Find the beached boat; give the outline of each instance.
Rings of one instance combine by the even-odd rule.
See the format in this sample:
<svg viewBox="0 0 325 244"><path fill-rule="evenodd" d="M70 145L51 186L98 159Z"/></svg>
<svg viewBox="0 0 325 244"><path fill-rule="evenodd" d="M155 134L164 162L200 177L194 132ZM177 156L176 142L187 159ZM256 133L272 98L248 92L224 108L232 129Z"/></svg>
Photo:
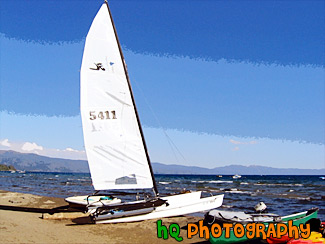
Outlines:
<svg viewBox="0 0 325 244"><path fill-rule="evenodd" d="M293 238L295 237L290 237L288 236L290 235L286 234L280 238L278 238L271 236L267 239L267 243L270 244L280 244L284 243L293 244L317 244L315 243L324 244L325 242L325 222L322 223L320 219L316 218L313 218L306 222L306 224L309 224L310 234L309 236L305 236L305 238L301 237L298 239Z"/></svg>
<svg viewBox="0 0 325 244"><path fill-rule="evenodd" d="M108 4L106 0L98 12L92 24L87 36L83 56L81 71L81 113L85 146L93 184L95 190L115 190L146 189L152 191L151 196L145 199L132 202L97 207L90 210L93 221L97 223L128 222L156 218L175 216L214 209L222 205L223 195L205 197L201 196L201 191L170 196L160 197L158 191L134 99L124 58Z"/></svg>
<svg viewBox="0 0 325 244"><path fill-rule="evenodd" d="M311 232L310 237L305 239L306 238L293 239L295 238L289 238L287 234L283 237L279 239L275 238L268 238L267 241L268 244L286 244L284 243L293 244L323 244L325 243L325 239L322 235L321 233L312 231L314 232Z"/></svg>
<svg viewBox="0 0 325 244"><path fill-rule="evenodd" d="M305 224L309 219L317 218L318 208L314 208L307 211L293 214L286 216L280 216L275 214L265 213L259 213L249 214L242 212L221 211L217 210L211 210L205 215L204 224L210 228L213 224L217 224L221 226L226 223L234 224L239 223L245 226L249 223L260 223L264 224L267 230L268 226L272 223L275 225L282 223L287 224L290 220L294 221L291 223L295 226L299 226L301 224ZM238 243L260 238L255 238L249 239L245 234L243 237L239 238L235 236L233 229L231 229L229 238L225 238L225 232L223 231L222 235L217 238L210 235L209 241L213 244Z"/></svg>

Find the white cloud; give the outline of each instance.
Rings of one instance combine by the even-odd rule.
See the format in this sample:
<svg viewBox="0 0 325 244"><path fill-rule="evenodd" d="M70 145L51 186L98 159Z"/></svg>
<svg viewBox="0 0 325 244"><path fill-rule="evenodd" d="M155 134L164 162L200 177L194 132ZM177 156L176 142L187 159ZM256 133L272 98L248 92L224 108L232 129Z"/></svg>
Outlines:
<svg viewBox="0 0 325 244"><path fill-rule="evenodd" d="M35 143L25 142L27 143L24 143L21 149L24 151L30 151L39 150L43 150L43 147L38 145Z"/></svg>
<svg viewBox="0 0 325 244"><path fill-rule="evenodd" d="M12 145L10 144L8 139L3 139L5 140L0 141L0 145L2 146L9 147Z"/></svg>
<svg viewBox="0 0 325 244"><path fill-rule="evenodd" d="M230 142L233 144L237 144L235 145L239 144L243 144L241 142L233 140L234 139L230 139Z"/></svg>
<svg viewBox="0 0 325 244"><path fill-rule="evenodd" d="M71 148L67 148L63 151L74 152L79 152L79 151Z"/></svg>
<svg viewBox="0 0 325 244"><path fill-rule="evenodd" d="M251 144L249 145L257 144L257 142L255 141L244 142L238 141L232 139L228 140L233 144L238 145L248 145Z"/></svg>
<svg viewBox="0 0 325 244"><path fill-rule="evenodd" d="M10 139L3 139L1 140L0 141L0 150L11 150L22 153L35 153L44 156L52 157L57 158L73 159L78 160L85 160L87 159L85 151L72 148L73 147L68 147L64 149L54 148L49 148L41 146L34 142L29 142L23 141L23 142L8 140Z"/></svg>
<svg viewBox="0 0 325 244"><path fill-rule="evenodd" d="M80 151L72 148L70 147L65 148L67 149L51 149L47 148L41 153L45 156L61 158L72 159L83 159L81 160L87 159L85 151L81 150Z"/></svg>

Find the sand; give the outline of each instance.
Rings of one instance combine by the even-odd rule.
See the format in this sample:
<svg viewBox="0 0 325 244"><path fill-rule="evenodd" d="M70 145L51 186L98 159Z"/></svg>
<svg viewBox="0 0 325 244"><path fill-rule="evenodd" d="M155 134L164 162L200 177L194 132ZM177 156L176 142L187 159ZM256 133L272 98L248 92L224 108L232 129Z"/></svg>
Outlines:
<svg viewBox="0 0 325 244"><path fill-rule="evenodd" d="M187 224L196 222L202 218L187 216L168 218L162 218L162 223L167 226L173 223L177 223L181 227L180 236L184 238L182 242L177 242L174 238L170 237L166 240L157 238L157 229L156 220L150 220L132 223L104 224L90 224L88 217L80 213L75 213L55 214L53 215L55 219L50 219L48 214L37 213L22 211L4 210L4 206L49 209L61 206L66 204L64 199L12 192L0 191L0 229L0 242L3 243L203 243L207 243L206 240L195 236L191 239L187 239ZM61 218L66 216L67 219Z"/></svg>

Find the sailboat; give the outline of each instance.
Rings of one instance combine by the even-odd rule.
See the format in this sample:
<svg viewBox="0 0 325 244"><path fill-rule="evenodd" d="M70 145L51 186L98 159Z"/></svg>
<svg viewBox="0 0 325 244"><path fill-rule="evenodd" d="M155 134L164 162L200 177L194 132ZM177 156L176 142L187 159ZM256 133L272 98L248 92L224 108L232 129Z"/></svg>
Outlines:
<svg viewBox="0 0 325 244"><path fill-rule="evenodd" d="M235 174L235 175L231 177L234 179L240 179L241 177L241 175Z"/></svg>
<svg viewBox="0 0 325 244"><path fill-rule="evenodd" d="M169 196L160 197L157 187L134 98L125 61L107 1L104 2L94 19L86 38L82 62L80 78L81 106L81 113L85 147L93 185L96 190L125 190L152 189L153 193L151 198L118 204L99 206L90 210L92 219L95 223L110 223L139 221L149 219L176 216L209 210L221 206L223 201L223 195L201 197L201 191Z"/></svg>

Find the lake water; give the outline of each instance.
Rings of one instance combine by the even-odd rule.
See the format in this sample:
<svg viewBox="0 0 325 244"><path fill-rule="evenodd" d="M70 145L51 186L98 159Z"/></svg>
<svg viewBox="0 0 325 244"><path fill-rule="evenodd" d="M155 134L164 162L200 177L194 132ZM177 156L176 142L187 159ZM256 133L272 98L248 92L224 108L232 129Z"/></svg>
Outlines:
<svg viewBox="0 0 325 244"><path fill-rule="evenodd" d="M268 207L269 212L273 212L281 215L285 215L306 210L316 206L320 209L319 214L320 219L325 220L325 180L318 176L243 176L239 179L235 180L230 176L224 176L220 177L213 175L155 175L160 195L164 195L178 193L185 189L188 190L202 190L207 195L225 194L224 201L221 209L227 209L233 211L253 211L253 207L259 202L264 202ZM86 195L94 192L91 181L90 174L82 173L48 173L32 172L20 173L0 172L0 182L2 190L12 191L64 198L73 195ZM116 192L117 197L127 200L135 199L134 195L121 196ZM132 194L135 191L127 191Z"/></svg>

